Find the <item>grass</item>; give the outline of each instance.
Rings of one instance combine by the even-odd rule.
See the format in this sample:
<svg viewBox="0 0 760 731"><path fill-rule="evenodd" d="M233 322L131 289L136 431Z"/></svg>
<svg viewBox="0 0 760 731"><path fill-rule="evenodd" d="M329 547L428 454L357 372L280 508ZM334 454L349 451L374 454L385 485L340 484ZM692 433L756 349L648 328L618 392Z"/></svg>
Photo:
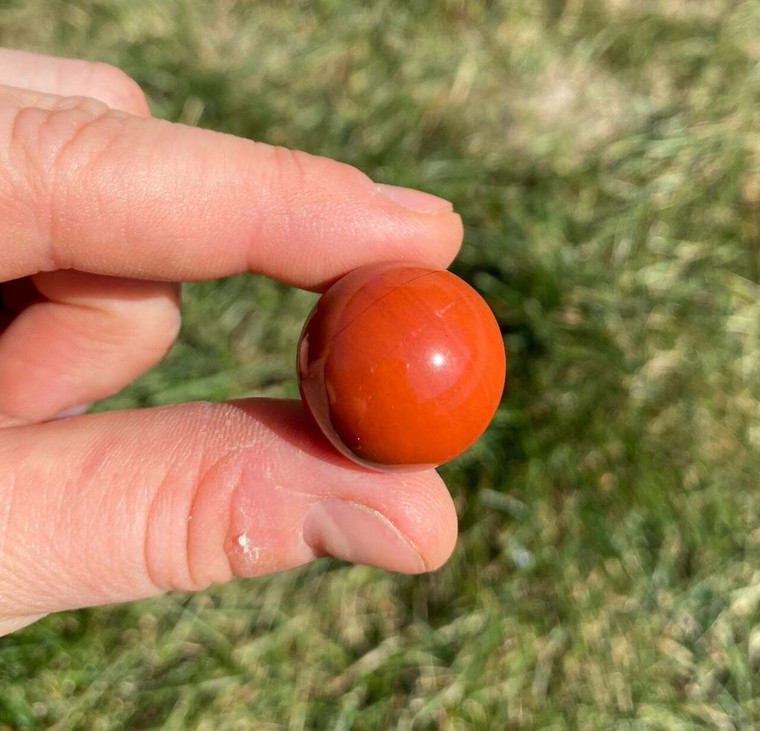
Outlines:
<svg viewBox="0 0 760 731"><path fill-rule="evenodd" d="M751 729L760 725L760 375L760 131L760 11L756 3L727 0L453 0L373 3L110 0L0 2L0 44L110 61L140 81L157 115L339 158L362 168L377 180L420 187L453 200L466 221L466 243L454 269L481 290L501 321L510 358L510 384L493 426L473 450L442 470L457 502L462 536L451 562L431 576L403 577L326 560L282 575L124 606L58 614L0 642L0 728L398 729ZM186 286L181 339L163 363L101 408L250 395L295 396L292 353L313 297L251 276Z"/></svg>

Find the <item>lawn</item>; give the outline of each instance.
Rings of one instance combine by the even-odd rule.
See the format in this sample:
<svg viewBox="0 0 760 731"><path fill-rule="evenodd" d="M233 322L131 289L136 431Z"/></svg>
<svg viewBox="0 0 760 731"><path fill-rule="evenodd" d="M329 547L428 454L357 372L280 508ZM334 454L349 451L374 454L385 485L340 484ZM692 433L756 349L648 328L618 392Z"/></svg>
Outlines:
<svg viewBox="0 0 760 731"><path fill-rule="evenodd" d="M435 574L408 578L326 559L285 574L127 605L59 614L0 641L0 728L118 729L753 729L760 722L760 4L727 0L592 0L286 1L4 0L0 3L0 44L107 61L128 71L145 89L155 115L334 157L357 166L379 181L419 187L454 201L466 224L465 245L453 268L483 293L502 324L509 361L509 385L490 430L469 453L441 469L458 507L461 536L452 560ZM252 276L186 285L182 336L162 364L98 409L245 396L295 396L295 343L314 296Z"/></svg>

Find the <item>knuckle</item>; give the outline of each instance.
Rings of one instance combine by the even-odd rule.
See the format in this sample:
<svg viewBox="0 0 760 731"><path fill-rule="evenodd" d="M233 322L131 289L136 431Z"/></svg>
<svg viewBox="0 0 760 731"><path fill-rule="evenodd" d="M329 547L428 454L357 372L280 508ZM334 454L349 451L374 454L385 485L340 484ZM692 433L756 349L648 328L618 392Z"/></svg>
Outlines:
<svg viewBox="0 0 760 731"><path fill-rule="evenodd" d="M231 436L243 427L239 416L231 412L227 405L196 403L181 408L184 427L192 435L190 444L176 453L163 489L177 489L177 475L183 475L185 497L175 498L184 505L175 518L183 524L175 530L159 530L166 523L161 515L152 515L148 522L146 555L155 559L148 567L153 583L163 589L196 590L231 579L232 571L226 548L233 498L243 476L243 461L240 449L230 444ZM158 511L166 499L153 500L152 512ZM166 543L166 535L177 536L177 544Z"/></svg>
<svg viewBox="0 0 760 731"><path fill-rule="evenodd" d="M272 153L277 186L284 192L290 189L297 191L305 185L311 177L311 163L313 158L310 154L280 146L272 147Z"/></svg>
<svg viewBox="0 0 760 731"><path fill-rule="evenodd" d="M287 200L298 201L302 200L304 190L310 190L326 196L345 195L349 191L360 191L365 194L368 189L374 188L374 183L361 171L351 165L329 158L283 147L271 147L272 167L273 177L271 181L272 187Z"/></svg>
<svg viewBox="0 0 760 731"><path fill-rule="evenodd" d="M256 183L267 193L277 196L278 200L288 203L299 202L298 208L302 207L304 191L315 192L323 195L343 197L347 191L353 192L360 191L364 194L369 190L374 190L374 184L366 174L351 165L326 157L284 147L260 142L254 142L259 163L251 174L255 176Z"/></svg>
<svg viewBox="0 0 760 731"><path fill-rule="evenodd" d="M338 181L366 185L368 180L367 176L356 168L352 166L330 158L280 146L272 147L272 154L276 165L283 179L287 179L291 185L305 183L311 183L323 181L327 185L333 186Z"/></svg>
<svg viewBox="0 0 760 731"><path fill-rule="evenodd" d="M11 125L9 160L15 172L16 187L26 190L24 197L34 208L41 241L46 241L49 248L47 269L70 269L70 264L59 250L52 251L53 242L58 239L57 232L68 211L76 209L81 186L73 186L71 181L80 179L115 148L127 125L129 116L109 108L104 102L90 97L70 96L59 98L47 108L29 106L16 110Z"/></svg>
<svg viewBox="0 0 760 731"><path fill-rule="evenodd" d="M48 179L52 171L70 160L73 155L81 157L85 139L94 150L102 145L91 144L105 137L108 119L117 124L124 122L104 103L94 98L77 96L60 97L49 108L25 107L18 110L12 123L11 138L13 146L22 156L22 162L32 162L34 171Z"/></svg>

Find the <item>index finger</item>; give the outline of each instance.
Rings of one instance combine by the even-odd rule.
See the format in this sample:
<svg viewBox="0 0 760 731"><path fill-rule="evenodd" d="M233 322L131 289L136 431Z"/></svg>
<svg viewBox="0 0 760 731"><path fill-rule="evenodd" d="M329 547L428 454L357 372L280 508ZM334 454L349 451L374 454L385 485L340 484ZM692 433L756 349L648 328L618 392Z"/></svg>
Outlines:
<svg viewBox="0 0 760 731"><path fill-rule="evenodd" d="M462 239L461 221L447 201L418 191L376 184L357 169L335 161L206 130L125 114L92 99L60 97L0 86L0 233L0 244L6 254L0 262L0 281L45 271L70 268L100 274L175 281L208 279L252 270L300 287L319 289L333 279L362 264L389 259L406 260L446 267L456 254Z"/></svg>

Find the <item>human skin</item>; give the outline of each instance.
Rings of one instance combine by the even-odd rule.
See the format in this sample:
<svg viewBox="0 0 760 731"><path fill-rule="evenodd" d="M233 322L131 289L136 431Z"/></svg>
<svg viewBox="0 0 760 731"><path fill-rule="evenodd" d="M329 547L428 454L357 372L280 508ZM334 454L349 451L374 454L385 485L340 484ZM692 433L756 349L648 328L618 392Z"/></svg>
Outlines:
<svg viewBox="0 0 760 731"><path fill-rule="evenodd" d="M324 555L407 573L434 570L450 556L456 537L456 514L447 490L434 470L397 474L366 471L334 452L297 402L252 399L228 403L201 403L58 418L117 391L160 360L179 332L178 283L252 272L318 292L350 270L375 261L404 260L442 268L451 263L462 241L462 224L449 203L426 193L376 184L358 170L332 160L151 118L144 95L134 81L114 67L0 49L0 284L4 306L0 314L0 636L53 611L132 600L174 589L199 591L212 583L291 568Z"/></svg>

